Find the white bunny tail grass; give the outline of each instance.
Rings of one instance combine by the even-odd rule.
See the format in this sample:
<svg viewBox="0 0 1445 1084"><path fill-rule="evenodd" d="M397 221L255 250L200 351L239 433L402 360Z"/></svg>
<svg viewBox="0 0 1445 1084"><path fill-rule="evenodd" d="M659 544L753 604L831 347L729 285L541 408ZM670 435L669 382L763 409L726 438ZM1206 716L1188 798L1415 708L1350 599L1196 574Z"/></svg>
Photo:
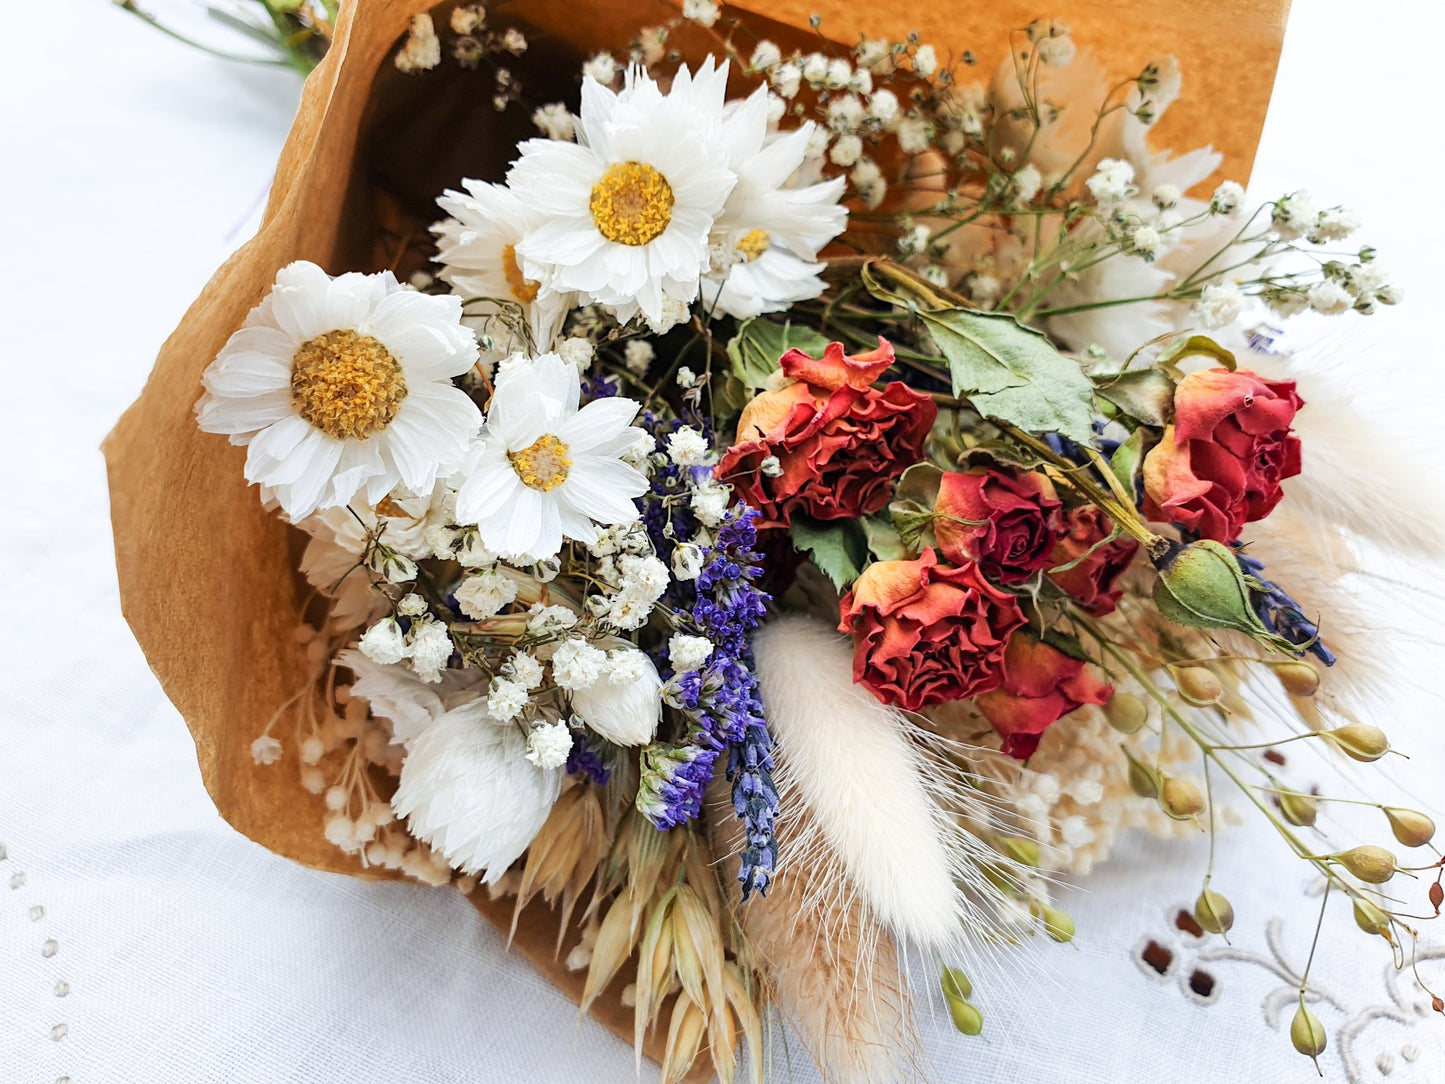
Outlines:
<svg viewBox="0 0 1445 1084"><path fill-rule="evenodd" d="M917 1043L896 944L852 884L838 879L835 861L819 848L797 849L789 842L809 832L810 812L797 803L781 806L775 828L786 849L786 867L765 895L742 902L736 891L728 894L732 914L744 937L751 964L763 974L778 1013L795 1030L828 1084L884 1084L919 1079ZM736 883L744 837L743 824L734 814L728 785L719 777L708 794L712 849L728 883ZM775 765L786 763L775 750Z"/></svg>
<svg viewBox="0 0 1445 1084"><path fill-rule="evenodd" d="M788 866L806 861L814 871L807 891L822 895L821 907L834 906L828 898L856 893L895 939L945 959L997 938L999 914L1007 909L1001 892L985 873L1021 881L1004 857L963 825L991 821L989 799L966 784L965 774L955 769L947 786L940 781L940 759L923 747L930 736L852 680L852 645L821 620L793 614L768 623L753 639L763 706L778 754L777 781L781 808L805 810L790 836L780 834L781 882Z"/></svg>
<svg viewBox="0 0 1445 1084"><path fill-rule="evenodd" d="M1391 423L1402 411L1387 399L1391 385L1372 371L1362 376L1356 359L1340 357L1301 359L1276 356L1250 358L1267 377L1296 380L1305 404L1293 422L1302 446L1302 474L1284 482L1284 503L1305 514L1321 532L1336 533L1342 527L1379 545L1426 557L1438 556L1445 533L1445 493L1433 470L1434 432L1421 432L1411 438L1414 427Z"/></svg>

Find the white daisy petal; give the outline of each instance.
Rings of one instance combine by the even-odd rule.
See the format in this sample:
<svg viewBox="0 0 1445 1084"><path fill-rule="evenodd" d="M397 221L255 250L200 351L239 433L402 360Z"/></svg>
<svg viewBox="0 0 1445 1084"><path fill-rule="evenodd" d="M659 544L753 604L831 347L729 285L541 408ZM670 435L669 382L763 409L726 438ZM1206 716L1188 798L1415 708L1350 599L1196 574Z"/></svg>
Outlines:
<svg viewBox="0 0 1445 1084"><path fill-rule="evenodd" d="M476 342L462 323L458 299L425 296L401 285L389 271L371 275L350 273L333 280L314 264L297 261L278 272L274 287L231 337L203 376L205 392L195 409L200 427L249 445L245 476L278 502L293 522L319 509L345 505L364 489L373 504L403 482L416 492L430 492L438 478L456 468L480 424L480 413L463 392L450 386L449 377L466 371L477 358Z"/></svg>
<svg viewBox="0 0 1445 1084"><path fill-rule="evenodd" d="M574 454L588 453L630 427L641 405L636 402L622 397L612 397L595 400L567 419L558 427L557 432Z"/></svg>
<svg viewBox="0 0 1445 1084"><path fill-rule="evenodd" d="M573 507L602 524L617 524L634 521L639 514L632 500L647 491L647 481L641 473L619 460L584 455L575 461L561 490Z"/></svg>

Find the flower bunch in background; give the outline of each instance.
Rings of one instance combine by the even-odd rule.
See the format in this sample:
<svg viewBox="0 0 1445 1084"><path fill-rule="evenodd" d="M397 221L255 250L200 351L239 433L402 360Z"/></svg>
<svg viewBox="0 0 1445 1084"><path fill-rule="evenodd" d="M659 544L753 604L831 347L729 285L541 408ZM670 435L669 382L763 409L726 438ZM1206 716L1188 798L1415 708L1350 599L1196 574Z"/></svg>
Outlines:
<svg viewBox="0 0 1445 1084"><path fill-rule="evenodd" d="M960 1031L976 1034L984 1020L958 963L1029 932L1066 942L1074 924L1052 901L1052 879L1092 868L1126 828L1216 833L1224 781L1382 935L1404 945L1406 907L1377 888L1409 865L1390 850L1313 833L1318 799L1293 788L1262 749L1309 740L1366 763L1389 752L1387 737L1326 688L1327 670L1350 653L1321 634L1349 604L1318 583L1264 578L1339 528L1322 516L1270 530L1310 478L1309 384L1273 346L1268 321L1302 311L1367 313L1400 297L1368 247L1338 250L1359 222L1296 191L1247 215L1239 184L1210 183L1218 155L1153 150L1146 135L1182 87L1168 57L1114 84L1057 19L1020 29L992 81L969 86L927 43L874 41L804 53L746 36L713 2L688 2L683 18L719 30L721 58L681 67L667 57L665 28L643 28L625 58L602 52L584 62L576 101L531 103L510 67L496 109L524 103L538 129L496 179L460 178L439 197L431 264L408 277L290 264L206 372L198 423L247 447L245 473L269 506L309 537L301 569L326 604L325 618L299 632L313 680L254 740L258 764L293 758L326 809L319 831L361 863L558 907L568 966L585 972L584 1005L637 959L629 991L638 1043L665 1017L664 1077L678 1080L705 1049L720 1076L735 1077L740 1038L758 1059L767 1010L782 1008L831 1077L872 1080L907 1062L908 1008L897 953L913 945L944 961L940 990ZM452 63L528 52L525 35L463 5L443 31ZM436 26L418 16L395 60L418 79L445 61ZM1197 921L1222 936L1236 919L1210 864L1198 886ZM1434 830L1426 814L1381 805L1401 846L1425 846ZM1302 978L1296 1046L1315 1057L1324 1031L1305 1005Z"/></svg>

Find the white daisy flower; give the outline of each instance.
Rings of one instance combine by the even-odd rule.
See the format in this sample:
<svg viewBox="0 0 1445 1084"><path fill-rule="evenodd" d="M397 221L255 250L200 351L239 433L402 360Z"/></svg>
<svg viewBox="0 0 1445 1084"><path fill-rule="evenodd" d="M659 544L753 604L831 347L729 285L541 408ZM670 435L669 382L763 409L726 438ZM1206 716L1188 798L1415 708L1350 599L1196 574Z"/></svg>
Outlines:
<svg viewBox="0 0 1445 1084"><path fill-rule="evenodd" d="M662 317L666 297L685 306L696 300L700 275L707 268L707 236L735 181L719 131L727 67L715 68L709 59L694 78L684 66L666 96L641 69L630 69L623 92L615 93L590 77L584 81L576 144L535 138L520 144L521 156L507 176L511 189L527 193L541 219L516 248L527 276L559 292L578 291L588 300L614 307L624 321L639 312L653 321Z"/></svg>
<svg viewBox="0 0 1445 1084"><path fill-rule="evenodd" d="M435 480L457 468L481 419L471 399L449 382L474 364L478 354L472 334L462 325L459 299L424 295L403 286L388 272L371 275L351 273L332 279L316 265L300 260L280 270L272 290L228 341L202 377L205 391L195 410L202 430L229 435L233 444L250 445L244 475L266 488L293 522L319 509L345 505L362 491L373 505L402 483L415 493L431 493Z"/></svg>
<svg viewBox="0 0 1445 1084"><path fill-rule="evenodd" d="M580 389L576 370L552 353L510 367L497 382L481 438L472 454L456 504L460 523L475 524L484 546L513 560L542 561L557 555L565 537L588 544L596 538L594 522L609 525L633 522L640 516L632 500L648 490L647 478L620 458L642 433L631 425L640 404L621 397L597 399L579 410Z"/></svg>
<svg viewBox="0 0 1445 1084"><path fill-rule="evenodd" d="M820 296L824 289L817 252L845 228L847 213L840 203L845 183L843 178L797 187L794 181L807 156L815 125L809 122L787 133L769 133L766 89L760 88L746 99L729 105L723 128L729 151L729 164L739 177L711 234L711 273L702 280L701 296L705 308L741 319L787 309L792 303Z"/></svg>
<svg viewBox="0 0 1445 1084"><path fill-rule="evenodd" d="M464 299L464 322L480 335L490 337L493 346L484 352L483 361L491 365L514 351L533 353L549 350L561 329L563 320L576 298L556 293L541 281L524 276L516 251L527 231L543 221L534 203L524 200L506 186L463 180L464 192L448 190L437 202L451 217L431 227L438 240L439 277ZM544 268L543 280L550 281L552 268Z"/></svg>

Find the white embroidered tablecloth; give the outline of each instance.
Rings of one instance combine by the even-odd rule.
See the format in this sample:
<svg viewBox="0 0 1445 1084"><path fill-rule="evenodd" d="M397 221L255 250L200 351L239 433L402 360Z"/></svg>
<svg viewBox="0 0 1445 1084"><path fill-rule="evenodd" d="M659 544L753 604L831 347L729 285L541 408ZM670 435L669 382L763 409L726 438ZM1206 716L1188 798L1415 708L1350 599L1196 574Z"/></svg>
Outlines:
<svg viewBox="0 0 1445 1084"><path fill-rule="evenodd" d="M313 873L272 855L223 824L203 791L186 728L153 679L118 610L99 440L142 384L158 345L214 268L252 229L299 90L294 75L229 64L183 48L98 0L55 0L24 15L12 4L10 46L0 72L4 262L0 267L5 416L0 432L5 517L0 534L7 617L0 636L0 1081L31 1084L271 1082L626 1081L634 1078L633 1055L515 958L455 892ZM936 1081L1309 1081L1315 1071L1287 1042L1292 993L1314 932L1315 887L1260 823L1224 834L1216 883L1230 895L1240 918L1232 946L1194 940L1173 921L1195 892L1207 848L1133 839L1064 902L1080 928L1072 946L1030 945L1013 956L1014 989L981 989L985 1036L967 1040L936 1019L921 1022ZM1432 292L1441 287L1442 218L1431 194L1435 73L1413 50L1445 31L1431 0L1394 3L1374 17L1351 2L1297 4L1251 194L1263 199L1310 179L1319 198L1356 207L1409 296L1405 307L1368 319L1304 326L1294 344L1375 374L1402 412L1361 422L1435 434L1445 399ZM1314 974L1331 1043L1321 1062L1330 1080L1445 1082L1445 1021L1427 1015L1409 977L1392 976L1382 944L1356 930L1337 899ZM1445 669L1435 624L1392 604L1379 608L1379 629L1399 638L1398 667L1375 704L1375 717L1414 758L1386 768L1416 801L1442 808L1445 740L1434 684ZM770 1080L815 1080L807 1055L779 1035ZM1438 569L1389 569L1418 583L1421 608L1440 605ZM1438 946L1425 969L1445 981ZM1436 455L1391 469L1426 470Z"/></svg>

